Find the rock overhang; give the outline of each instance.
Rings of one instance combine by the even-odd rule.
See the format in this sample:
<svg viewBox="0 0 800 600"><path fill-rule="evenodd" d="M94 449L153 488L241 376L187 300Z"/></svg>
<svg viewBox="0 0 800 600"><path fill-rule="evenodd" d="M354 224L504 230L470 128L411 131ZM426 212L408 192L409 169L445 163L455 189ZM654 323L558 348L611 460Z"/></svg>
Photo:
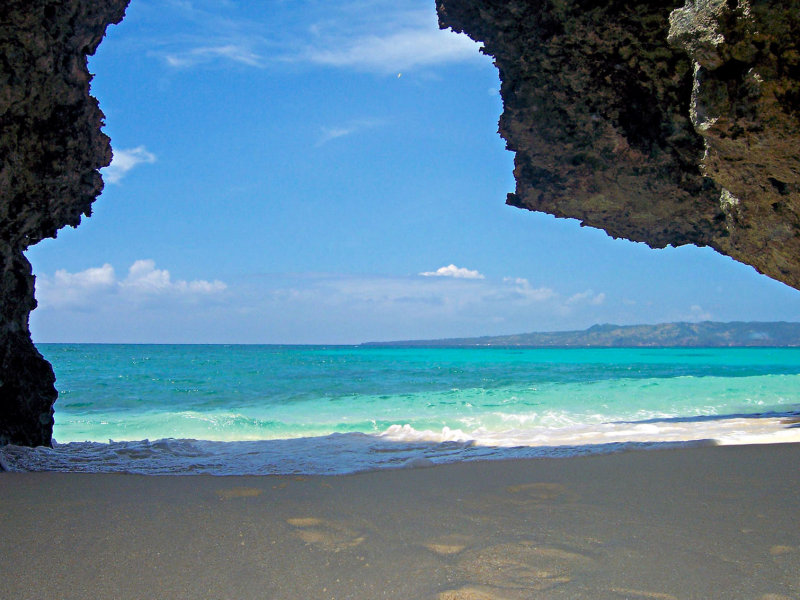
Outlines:
<svg viewBox="0 0 800 600"><path fill-rule="evenodd" d="M688 244L709 246L800 290L800 2L733 0L616 1L544 0L436 0L441 27L463 32L482 44L499 69L504 109L498 129L515 155L516 190L506 200L513 206L579 219L582 224L603 229L611 235L659 247Z"/></svg>

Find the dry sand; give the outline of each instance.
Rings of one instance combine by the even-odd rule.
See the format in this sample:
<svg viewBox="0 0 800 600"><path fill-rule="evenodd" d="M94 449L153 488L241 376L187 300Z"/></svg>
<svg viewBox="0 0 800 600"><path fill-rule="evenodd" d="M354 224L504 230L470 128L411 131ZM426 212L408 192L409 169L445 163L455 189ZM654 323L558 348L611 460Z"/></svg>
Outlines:
<svg viewBox="0 0 800 600"><path fill-rule="evenodd" d="M643 451L596 457L485 462L327 477L251 477L92 475L45 473L0 473L0 599L371 599L380 598L458 600L542 599L643 600L700 599L796 600L800 598L800 444Z"/></svg>

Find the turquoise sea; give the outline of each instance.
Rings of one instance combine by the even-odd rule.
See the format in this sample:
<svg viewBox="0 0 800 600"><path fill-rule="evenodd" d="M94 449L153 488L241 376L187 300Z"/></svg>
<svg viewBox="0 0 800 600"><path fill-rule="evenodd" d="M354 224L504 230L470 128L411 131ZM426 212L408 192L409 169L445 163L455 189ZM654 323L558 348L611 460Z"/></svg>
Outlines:
<svg viewBox="0 0 800 600"><path fill-rule="evenodd" d="M787 441L800 438L800 431L792 421L800 412L800 348L675 349L614 349L418 348L221 345L108 345L42 344L39 348L55 368L59 398L55 407L55 448L30 450L13 447L0 449L0 464L11 470L47 469L157 473L339 473L467 460L597 453L687 443L747 443L759 441Z"/></svg>

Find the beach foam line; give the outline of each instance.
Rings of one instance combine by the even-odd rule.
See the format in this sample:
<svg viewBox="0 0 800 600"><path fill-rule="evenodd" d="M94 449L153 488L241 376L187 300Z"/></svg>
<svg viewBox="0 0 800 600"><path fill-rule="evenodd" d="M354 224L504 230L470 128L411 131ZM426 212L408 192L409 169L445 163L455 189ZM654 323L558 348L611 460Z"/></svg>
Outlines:
<svg viewBox="0 0 800 600"><path fill-rule="evenodd" d="M13 472L50 471L92 473L122 473L154 475L337 475L384 469L421 468L442 464L472 461L598 455L636 450L717 445L711 439L674 442L612 442L601 444L573 446L530 446L500 447L484 446L469 442L427 442L399 443L379 439L375 436L347 433L316 438L231 442L175 439L110 442L106 444L95 442L74 442L47 447L29 448L10 445L0 448L0 468Z"/></svg>
<svg viewBox="0 0 800 600"><path fill-rule="evenodd" d="M419 431L408 425L392 425L378 436L384 439L400 442L413 442L456 443L505 448L521 446L569 446L600 445L611 442L681 442L702 439L714 439L721 445L800 441L800 424L794 422L800 415L793 412L755 415L710 416L680 418L672 417L657 418L638 421L627 421L570 425L562 427L529 427L508 429L497 431L481 428L467 431L445 427L438 431L428 429Z"/></svg>
<svg viewBox="0 0 800 600"><path fill-rule="evenodd" d="M346 433L303 438L224 442L188 439L93 442L73 442L48 448L25 448L11 445L0 448L0 467L9 471L117 472L147 474L174 474L255 475L278 474L343 474L389 468L410 468L465 461L578 456L639 450L715 444L722 445L800 442L800 433L795 414L709 419L671 419L633 423L611 423L560 428L515 429L495 432L481 429L469 432L445 427L438 431L415 429L408 425L393 425L380 434Z"/></svg>

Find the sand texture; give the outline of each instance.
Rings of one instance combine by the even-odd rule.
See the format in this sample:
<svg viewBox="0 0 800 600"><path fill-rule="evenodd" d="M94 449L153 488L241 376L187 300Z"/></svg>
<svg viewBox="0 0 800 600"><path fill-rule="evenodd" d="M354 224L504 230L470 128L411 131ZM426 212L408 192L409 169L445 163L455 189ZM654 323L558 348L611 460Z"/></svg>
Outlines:
<svg viewBox="0 0 800 600"><path fill-rule="evenodd" d="M0 599L76 598L353 599L512 600L524 599L663 600L682 599L783 600L800 598L800 444L643 451L607 456L470 463L329 477L282 476L248 477L93 475L45 473L0 473Z"/></svg>

